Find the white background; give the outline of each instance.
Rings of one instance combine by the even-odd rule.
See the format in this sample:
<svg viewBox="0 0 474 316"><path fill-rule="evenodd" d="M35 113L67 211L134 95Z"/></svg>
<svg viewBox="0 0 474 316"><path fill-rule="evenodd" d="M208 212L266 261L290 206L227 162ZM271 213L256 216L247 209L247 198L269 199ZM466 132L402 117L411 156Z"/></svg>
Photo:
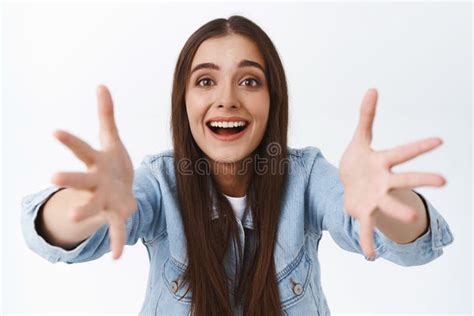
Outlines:
<svg viewBox="0 0 474 316"><path fill-rule="evenodd" d="M242 14L259 24L273 40L284 63L290 90L290 126L289 143L291 147L317 146L336 167L357 123L360 101L368 88L376 87L380 94L374 128L373 149L383 149L431 136L440 136L445 142L440 148L395 168L394 171L423 171L438 172L446 177L447 185L442 188L419 188L450 224L455 240L440 258L424 266L405 268L381 259L373 262L339 248L326 233L321 244L322 285L333 313L470 313L472 300L472 126L472 53L472 4L424 3L345 3L189 4L14 4L10 2L3 7L2 93L3 115L2 227L3 269L2 284L4 312L71 312L96 313L117 312L138 313L144 298L149 260L142 244L126 248L121 261L113 262L109 254L94 262L72 265L50 263L30 251L23 240L20 228L20 198L50 185L49 178L59 170L84 170L82 164L64 147L51 136L53 129L60 128L73 132L99 149L95 94L96 85L103 82L110 87L115 103L117 123L123 140L136 167L144 155L172 148L169 127L172 74L181 47L195 29L214 18Z"/></svg>

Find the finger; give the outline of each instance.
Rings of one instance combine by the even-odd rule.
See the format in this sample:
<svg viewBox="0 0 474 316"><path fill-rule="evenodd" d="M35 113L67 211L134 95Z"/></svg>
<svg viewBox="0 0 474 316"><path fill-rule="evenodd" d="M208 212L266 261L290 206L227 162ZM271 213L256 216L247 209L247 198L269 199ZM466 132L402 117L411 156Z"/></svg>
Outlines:
<svg viewBox="0 0 474 316"><path fill-rule="evenodd" d="M407 172L401 173L392 174L389 179L389 188L407 188L411 189L416 187L427 186L432 186L437 187L442 186L446 184L445 178L439 175L433 173L413 172Z"/></svg>
<svg viewBox="0 0 474 316"><path fill-rule="evenodd" d="M51 182L59 186L68 187L77 189L82 190L93 190L97 184L97 180L95 175L90 173L78 172L58 172L51 177Z"/></svg>
<svg viewBox="0 0 474 316"><path fill-rule="evenodd" d="M77 207L72 210L70 216L71 214L71 219L76 222L78 222L96 215L101 211L98 199L94 196L88 201L88 202L83 205Z"/></svg>
<svg viewBox="0 0 474 316"><path fill-rule="evenodd" d="M393 166L414 158L439 146L444 142L439 138L429 138L417 141L399 146L389 150L385 151L384 155L385 155L388 162L389 166Z"/></svg>
<svg viewBox="0 0 474 316"><path fill-rule="evenodd" d="M98 109L100 128L100 142L103 147L107 147L112 145L119 139L118 134L117 128L115 123L113 107L113 102L109 91L106 86L100 84L97 88L97 93Z"/></svg>
<svg viewBox="0 0 474 316"><path fill-rule="evenodd" d="M367 217L359 219L360 227L359 235L360 243L362 249L366 257L371 257L371 258L375 257L375 250L373 233L374 233L375 224L373 220L369 215Z"/></svg>
<svg viewBox="0 0 474 316"><path fill-rule="evenodd" d="M125 242L125 223L117 213L113 212L109 212L109 220L110 226L109 230L111 242L112 258L116 260L121 256Z"/></svg>
<svg viewBox="0 0 474 316"><path fill-rule="evenodd" d="M388 193L379 203L379 210L385 214L397 220L401 221L405 223L414 223L417 219L417 214L415 210L409 206L403 203L398 199L394 196Z"/></svg>
<svg viewBox="0 0 474 316"><path fill-rule="evenodd" d="M365 95L361 104L360 111L360 116L358 126L357 125L356 137L368 144L370 144L372 140L372 135L373 123L375 115L376 110L376 106L378 95L376 89L369 89Z"/></svg>
<svg viewBox="0 0 474 316"><path fill-rule="evenodd" d="M53 131L53 136L66 146L73 152L76 157L82 161L88 166L92 165L94 163L97 152L88 144L79 138L65 131L59 130Z"/></svg>

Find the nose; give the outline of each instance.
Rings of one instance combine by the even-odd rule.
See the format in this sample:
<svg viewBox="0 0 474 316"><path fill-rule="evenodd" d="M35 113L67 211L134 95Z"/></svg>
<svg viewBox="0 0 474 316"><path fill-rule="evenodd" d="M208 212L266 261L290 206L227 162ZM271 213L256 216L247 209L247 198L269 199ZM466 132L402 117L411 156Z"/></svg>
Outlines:
<svg viewBox="0 0 474 316"><path fill-rule="evenodd" d="M218 92L218 96L216 100L217 107L220 108L227 108L236 109L241 106L240 105L238 97L234 87L233 88L232 83L228 83L220 85Z"/></svg>

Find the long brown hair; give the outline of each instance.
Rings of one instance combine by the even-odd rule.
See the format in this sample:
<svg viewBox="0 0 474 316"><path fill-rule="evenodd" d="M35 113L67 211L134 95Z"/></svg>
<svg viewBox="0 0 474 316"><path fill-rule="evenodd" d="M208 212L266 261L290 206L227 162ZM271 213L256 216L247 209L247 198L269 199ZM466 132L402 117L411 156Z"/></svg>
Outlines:
<svg viewBox="0 0 474 316"><path fill-rule="evenodd" d="M232 16L227 19L215 19L203 25L191 35L184 45L178 58L173 79L171 124L178 197L187 245L188 264L182 279L192 293L191 310L193 315L233 315L233 308L230 298L229 279L224 268L224 258L230 241L236 243L239 250L236 265L237 276L234 284L235 302L243 304L244 315L282 315L273 254L280 212L281 200L285 187L287 176L287 165L282 163L287 156L288 100L287 85L284 70L277 51L269 37L258 25L243 16ZM229 203L223 195L216 190L216 184L211 176L205 172L183 172L183 165L177 166L183 160L191 161L190 168L196 167L196 162L202 163L204 155L192 136L185 105L185 90L193 58L200 44L207 39L232 34L243 35L255 42L265 60L267 81L270 97L270 107L267 125L262 141L250 157L254 162L258 159L272 160L279 168L274 172L255 172L255 168L251 168L252 175L247 194L247 206L246 215L250 206L254 227L255 241L243 264L240 241L234 213ZM216 196L218 219L211 220L213 200Z"/></svg>

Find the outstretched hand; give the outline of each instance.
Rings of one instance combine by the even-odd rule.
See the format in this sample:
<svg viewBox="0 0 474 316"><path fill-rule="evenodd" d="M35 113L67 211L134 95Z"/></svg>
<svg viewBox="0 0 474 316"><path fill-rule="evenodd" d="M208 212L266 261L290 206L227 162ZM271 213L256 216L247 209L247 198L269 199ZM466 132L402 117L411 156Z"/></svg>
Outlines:
<svg viewBox="0 0 474 316"><path fill-rule="evenodd" d="M436 137L428 138L403 145L387 150L374 151L371 147L373 123L376 111L377 93L376 89L369 89L362 102L360 109L360 119L352 139L341 159L339 166L339 175L344 187L344 207L348 214L357 219L360 225L360 232L359 236L361 248L366 256L371 257L375 255L373 235L376 224L375 218L376 212L382 212L402 222L409 223L416 221L417 212L410 206L403 204L390 193L392 189L402 188L411 189L422 186L441 186L445 184L445 179L440 175L432 173L416 172L408 172L392 173L391 168L434 149L442 144L442 140Z"/></svg>
<svg viewBox="0 0 474 316"><path fill-rule="evenodd" d="M54 136L74 153L77 158L84 162L88 169L87 172L61 172L54 175L51 181L57 185L89 192L90 198L87 203L70 210L70 214L73 220L80 221L95 216L99 216L109 223L109 230L113 259L120 258L125 242L125 223L128 217L136 211L137 206L132 189L133 177L133 166L128 153L121 140L115 123L112 99L107 87L100 85L97 89L98 113L100 124L100 138L101 150L96 150L79 138L65 131L60 130L54 131Z"/></svg>

